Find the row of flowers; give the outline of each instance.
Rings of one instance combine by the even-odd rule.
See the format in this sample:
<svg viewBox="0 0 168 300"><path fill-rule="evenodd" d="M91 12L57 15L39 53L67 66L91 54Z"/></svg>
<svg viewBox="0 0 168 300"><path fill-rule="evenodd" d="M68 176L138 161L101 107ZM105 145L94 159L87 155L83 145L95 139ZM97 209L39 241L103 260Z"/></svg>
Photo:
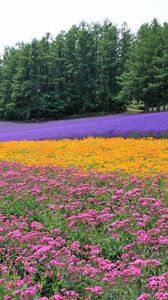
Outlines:
<svg viewBox="0 0 168 300"><path fill-rule="evenodd" d="M168 299L167 249L168 242L168 209L166 200L167 184L166 174L149 176L141 178L134 175L125 176L122 172L112 173L99 173L91 170L86 173L80 169L72 167L67 169L51 166L27 166L17 163L1 162L0 169L0 269L1 276L0 283L0 293L3 300L19 299L26 300L32 299L45 300L51 299L56 300L77 299L94 300L98 299L163 300ZM157 147L165 147L161 140ZM22 147L22 155L26 156ZM94 146L95 140L90 140ZM48 150L52 144L48 143ZM37 144L37 153L40 151ZM154 141L146 141L150 144ZM13 152L17 151L13 147Z"/></svg>
<svg viewBox="0 0 168 300"><path fill-rule="evenodd" d="M0 143L0 161L16 161L24 164L33 165L52 165L66 167L72 167L77 166L85 170L91 169L105 173L112 171L122 171L126 173L141 175L148 175L162 173L168 173L168 165L166 162L168 159L168 139L154 139L150 138L146 139L133 139L115 138L111 139L99 138L89 138L81 140L37 141L30 141L10 142Z"/></svg>
<svg viewBox="0 0 168 300"><path fill-rule="evenodd" d="M42 122L31 123L1 122L0 120L0 141L25 140L41 140L62 139L69 138L74 139L85 138L89 136L96 137L100 136L105 137L114 137L118 136L127 137L168 137L168 112L155 113L127 114L120 114L97 117L81 118L77 119Z"/></svg>

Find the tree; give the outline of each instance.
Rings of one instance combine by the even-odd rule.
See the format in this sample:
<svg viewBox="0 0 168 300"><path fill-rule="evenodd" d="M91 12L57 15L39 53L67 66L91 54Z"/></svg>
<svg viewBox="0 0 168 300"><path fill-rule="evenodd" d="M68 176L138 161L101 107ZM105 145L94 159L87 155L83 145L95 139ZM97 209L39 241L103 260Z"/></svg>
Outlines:
<svg viewBox="0 0 168 300"><path fill-rule="evenodd" d="M50 93L50 97L51 101L50 100L49 105L48 109L50 110L52 116L55 117L59 117L64 115L67 111L67 107L69 106L69 102L67 86L66 77L66 68L65 47L65 32L62 31L56 38L53 42L51 46L51 52L50 50L51 60L50 72L52 75L52 81Z"/></svg>
<svg viewBox="0 0 168 300"><path fill-rule="evenodd" d="M65 76L67 92L68 100L67 114L71 114L72 115L77 112L78 108L78 102L80 98L80 96L77 83L78 79L77 75L78 71L78 65L77 48L78 34L79 28L75 25L73 25L70 29L65 35L65 64L66 72Z"/></svg>
<svg viewBox="0 0 168 300"><path fill-rule="evenodd" d="M133 44L129 59L127 63L126 71L119 78L119 82L122 88L118 96L119 99L126 99L130 101L134 99L138 101L142 101L144 104L144 108L147 112L150 107L159 106L160 105L161 93L158 82L158 79L156 75L156 63L162 55L162 27L155 18L150 24L143 24L140 28L138 32L135 40Z"/></svg>
<svg viewBox="0 0 168 300"><path fill-rule="evenodd" d="M97 97L99 106L99 110L102 111L109 112L116 109L116 105L115 98L117 94L118 89L118 85L116 77L118 72L118 31L116 27L110 21L106 20L101 28L99 36L99 40L97 60L97 68L98 72L97 85Z"/></svg>
<svg viewBox="0 0 168 300"><path fill-rule="evenodd" d="M143 24L134 37L125 22L120 30L108 20L105 20L103 24L81 22L78 26L74 25L66 32L62 31L53 39L48 33L39 40L34 39L29 43L19 43L14 47L6 48L3 56L0 62L0 118L5 119L30 120L35 119L57 118L78 115L86 115L94 112L101 113L119 112L125 110L129 103L134 100L143 104L145 110L154 109L160 110L160 106L166 109L166 105L168 101L168 22L161 26L155 18L150 24Z"/></svg>
<svg viewBox="0 0 168 300"><path fill-rule="evenodd" d="M76 48L77 62L77 83L78 97L77 108L76 108L79 113L85 113L89 111L93 111L94 109L94 104L96 89L96 53L95 46L94 33L91 28L87 23L83 22L79 25L78 31L77 44Z"/></svg>
<svg viewBox="0 0 168 300"><path fill-rule="evenodd" d="M160 110L160 104L163 105L163 110L165 110L166 106L167 103L168 105L168 23L164 23L164 25L162 28L162 45L161 43L162 50L161 55L155 59L155 75L156 81L152 86L151 88L159 90L160 100L158 104L158 99L156 99L158 110Z"/></svg>
<svg viewBox="0 0 168 300"><path fill-rule="evenodd" d="M14 75L16 72L17 66L18 64L19 50L16 49L12 47L12 48L6 47L4 53L3 58L1 62L1 74L0 95L0 114L1 118L6 119L13 119L14 117L14 104L12 100L13 83L13 79Z"/></svg>
<svg viewBox="0 0 168 300"><path fill-rule="evenodd" d="M119 31L119 42L118 57L119 65L118 76L120 76L126 69L126 65L128 58L129 60L130 51L134 36L133 35L128 27L127 23L124 22L122 25L120 30Z"/></svg>

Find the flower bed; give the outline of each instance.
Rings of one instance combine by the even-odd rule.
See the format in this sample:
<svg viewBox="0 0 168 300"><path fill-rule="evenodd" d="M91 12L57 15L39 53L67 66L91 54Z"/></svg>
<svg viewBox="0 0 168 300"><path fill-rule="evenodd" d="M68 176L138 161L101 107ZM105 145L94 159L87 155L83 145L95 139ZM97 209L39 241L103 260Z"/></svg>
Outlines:
<svg viewBox="0 0 168 300"><path fill-rule="evenodd" d="M0 294L2 299L8 300L13 299L37 299L42 300L53 299L57 300L76 299L123 299L140 300L151 299L164 300L168 297L167 251L168 237L166 236L168 228L168 209L166 200L167 182L166 175L158 175L139 178L134 175L125 176L121 173L109 173L103 174L91 171L86 173L76 168L63 169L59 167L48 166L42 167L26 166L15 163L0 162L0 188L1 194L0 215L0 253L1 265Z"/></svg>
<svg viewBox="0 0 168 300"><path fill-rule="evenodd" d="M98 117L83 118L77 119L56 121L33 123L0 122L0 141L21 140L42 140L49 139L80 138L91 136L95 137L99 136L104 137L114 137L118 136L127 137L151 137L149 136L158 137L168 137L168 112L161 112L159 113L146 113L131 115L114 115Z"/></svg>
<svg viewBox="0 0 168 300"><path fill-rule="evenodd" d="M168 163L166 163L168 159L168 139L134 139L114 138L110 139L100 138L87 138L89 139L77 140L49 141L30 141L10 142L0 143L0 160L9 161L15 161L30 165L51 165L67 167L79 167L82 169L87 170L91 169L105 173L112 171L121 171L125 173L130 173L143 176L149 174L168 173Z"/></svg>

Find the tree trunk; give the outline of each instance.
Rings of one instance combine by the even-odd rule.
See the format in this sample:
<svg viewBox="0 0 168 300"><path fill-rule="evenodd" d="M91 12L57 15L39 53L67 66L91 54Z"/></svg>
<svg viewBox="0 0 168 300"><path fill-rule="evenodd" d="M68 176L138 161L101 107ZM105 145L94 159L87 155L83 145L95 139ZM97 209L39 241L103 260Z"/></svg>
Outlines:
<svg viewBox="0 0 168 300"><path fill-rule="evenodd" d="M160 112L160 105L158 105L157 108L157 112Z"/></svg>
<svg viewBox="0 0 168 300"><path fill-rule="evenodd" d="M148 104L145 103L144 108L144 112L149 112L149 108Z"/></svg>

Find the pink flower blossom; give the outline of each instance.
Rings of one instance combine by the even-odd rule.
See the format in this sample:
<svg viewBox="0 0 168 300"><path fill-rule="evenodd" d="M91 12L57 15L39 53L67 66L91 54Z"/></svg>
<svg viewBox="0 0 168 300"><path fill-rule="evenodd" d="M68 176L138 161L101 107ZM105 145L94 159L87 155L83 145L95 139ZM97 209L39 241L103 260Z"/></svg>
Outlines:
<svg viewBox="0 0 168 300"><path fill-rule="evenodd" d="M103 292L103 290L101 286L97 286L93 287L90 287L86 288L86 291L91 293L95 295L101 295Z"/></svg>
<svg viewBox="0 0 168 300"><path fill-rule="evenodd" d="M137 298L135 299L138 300L146 300L150 299L150 294L144 293L143 293Z"/></svg>

